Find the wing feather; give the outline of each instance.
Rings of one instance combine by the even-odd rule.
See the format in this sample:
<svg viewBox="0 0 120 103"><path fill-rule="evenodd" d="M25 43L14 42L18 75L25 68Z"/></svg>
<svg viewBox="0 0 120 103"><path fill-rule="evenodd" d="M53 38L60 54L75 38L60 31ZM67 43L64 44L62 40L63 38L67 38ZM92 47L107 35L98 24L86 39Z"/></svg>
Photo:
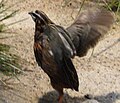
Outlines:
<svg viewBox="0 0 120 103"><path fill-rule="evenodd" d="M110 28L114 21L113 15L108 11L104 9L100 8L102 9L97 9L93 8L95 9L90 9L85 11L81 13L77 19L75 20L73 24L66 29L69 33L71 36L73 42L75 46L77 51L77 55L79 56L83 56L86 55L87 52L90 48L95 46L101 37L103 37L107 32Z"/></svg>

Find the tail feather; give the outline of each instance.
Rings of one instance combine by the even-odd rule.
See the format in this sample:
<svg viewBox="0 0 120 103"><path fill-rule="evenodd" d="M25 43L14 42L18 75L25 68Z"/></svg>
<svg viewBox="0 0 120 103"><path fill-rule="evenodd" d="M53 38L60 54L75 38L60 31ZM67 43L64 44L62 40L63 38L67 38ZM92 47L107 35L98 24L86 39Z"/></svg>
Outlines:
<svg viewBox="0 0 120 103"><path fill-rule="evenodd" d="M67 83L69 83L69 84L72 90L73 89L77 91L78 91L79 82L77 73L73 64L70 58L63 57L65 58L63 58L64 60L63 59L64 64L64 68L63 68L65 76L66 76L67 79L68 77Z"/></svg>

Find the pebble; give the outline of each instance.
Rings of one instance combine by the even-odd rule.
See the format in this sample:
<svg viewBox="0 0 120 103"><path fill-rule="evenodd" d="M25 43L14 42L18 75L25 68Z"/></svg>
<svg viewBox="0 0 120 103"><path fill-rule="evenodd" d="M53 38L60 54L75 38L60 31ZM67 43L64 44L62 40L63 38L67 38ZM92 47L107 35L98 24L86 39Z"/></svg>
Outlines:
<svg viewBox="0 0 120 103"><path fill-rule="evenodd" d="M93 99L91 100L87 100L81 103L101 103Z"/></svg>

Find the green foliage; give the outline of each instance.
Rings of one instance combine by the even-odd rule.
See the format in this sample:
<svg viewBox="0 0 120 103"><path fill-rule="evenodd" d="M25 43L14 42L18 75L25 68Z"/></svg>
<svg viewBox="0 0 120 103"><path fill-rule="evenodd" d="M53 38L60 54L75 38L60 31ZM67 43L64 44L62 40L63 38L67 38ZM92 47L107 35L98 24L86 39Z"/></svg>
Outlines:
<svg viewBox="0 0 120 103"><path fill-rule="evenodd" d="M103 1L103 6L109 10L114 12L116 15L115 14L116 22L119 22L120 20L120 0L109 0L107 1L103 0L104 2Z"/></svg>
<svg viewBox="0 0 120 103"><path fill-rule="evenodd" d="M0 52L4 52L4 51L8 52L10 48L10 46L4 44L0 44Z"/></svg>
<svg viewBox="0 0 120 103"><path fill-rule="evenodd" d="M15 56L17 55L12 55L4 51L5 52L1 52L0 50L0 72L1 72L6 75L9 76L14 74L15 75L21 72L20 68L22 67L19 65L19 57ZM8 45L5 45L5 47L2 47L7 50L9 47ZM1 50L3 50L2 48Z"/></svg>
<svg viewBox="0 0 120 103"><path fill-rule="evenodd" d="M97 3L101 4L101 1L102 1L102 5L109 10L114 12L119 13L120 11L120 0L102 0L97 0Z"/></svg>
<svg viewBox="0 0 120 103"><path fill-rule="evenodd" d="M120 10L120 0L110 0L112 1L108 2L109 9L110 7L112 11L117 12L115 11L119 12Z"/></svg>
<svg viewBox="0 0 120 103"><path fill-rule="evenodd" d="M101 6L100 7L102 6L111 11L115 12L116 15L117 13L116 17L116 21L120 21L119 16L120 18L120 0L81 0L81 5L80 3L78 14L79 14L82 8L86 6L83 5L88 5L88 4L92 2L93 3L97 6ZM63 5L64 3L63 7L66 7L69 3L73 1L74 0L63 0ZM92 4L90 4L90 5L91 5Z"/></svg>
<svg viewBox="0 0 120 103"><path fill-rule="evenodd" d="M2 32L4 30L5 26L5 24L0 24L0 32Z"/></svg>
<svg viewBox="0 0 120 103"><path fill-rule="evenodd" d="M22 67L20 66L19 63L20 58L14 55L11 55L9 52L10 46L5 44L0 44L0 72L8 76L12 75L16 76L15 75L21 72L20 68ZM3 33L6 29L6 26L3 22L3 21L8 19L12 17L16 14L18 10L13 11L9 10L14 6L12 5L8 7L6 7L5 3L7 2L3 0L0 2L0 39L4 39L2 37Z"/></svg>

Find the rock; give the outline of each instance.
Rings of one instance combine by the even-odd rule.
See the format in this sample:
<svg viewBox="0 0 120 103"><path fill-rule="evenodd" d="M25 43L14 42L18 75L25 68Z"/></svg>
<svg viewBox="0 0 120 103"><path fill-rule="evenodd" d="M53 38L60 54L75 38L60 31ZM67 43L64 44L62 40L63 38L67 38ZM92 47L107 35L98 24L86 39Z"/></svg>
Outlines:
<svg viewBox="0 0 120 103"><path fill-rule="evenodd" d="M84 96L86 99L93 99L93 96L90 94L88 94Z"/></svg>
<svg viewBox="0 0 120 103"><path fill-rule="evenodd" d="M81 103L99 103L99 102L93 99L91 100L87 100Z"/></svg>

